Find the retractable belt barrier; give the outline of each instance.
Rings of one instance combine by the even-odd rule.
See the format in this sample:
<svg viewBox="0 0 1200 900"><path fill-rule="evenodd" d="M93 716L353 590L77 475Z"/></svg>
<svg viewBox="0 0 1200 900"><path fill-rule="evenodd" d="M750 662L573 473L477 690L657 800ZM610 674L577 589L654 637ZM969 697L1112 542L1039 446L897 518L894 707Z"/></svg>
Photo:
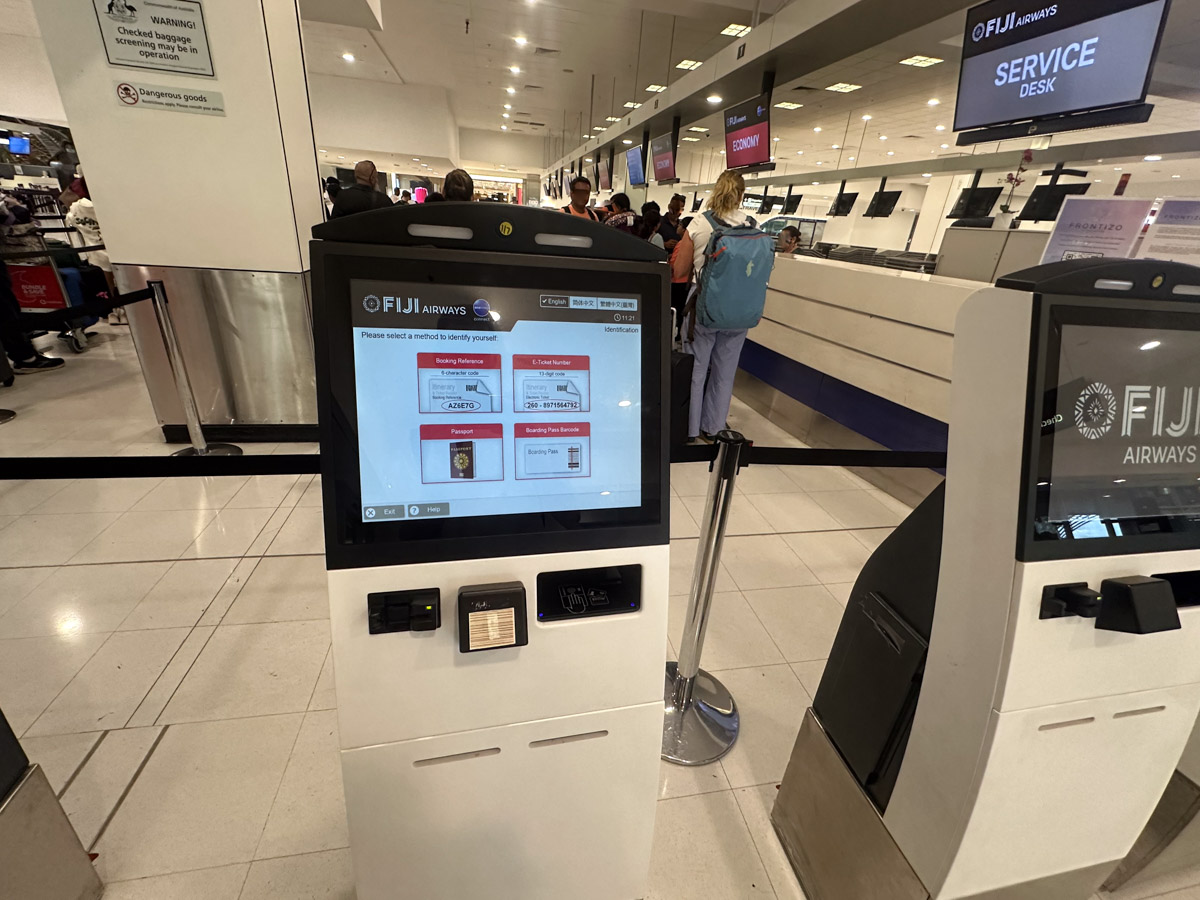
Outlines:
<svg viewBox="0 0 1200 900"><path fill-rule="evenodd" d="M153 298L153 292L149 287L140 290L120 295L114 298L98 299L76 306L70 306L63 309L45 312L20 312L20 320L23 325L28 327L48 330L55 327L65 326L71 321L91 316L104 317L112 313L115 308L127 306ZM44 253L30 252L28 256L44 256Z"/></svg>

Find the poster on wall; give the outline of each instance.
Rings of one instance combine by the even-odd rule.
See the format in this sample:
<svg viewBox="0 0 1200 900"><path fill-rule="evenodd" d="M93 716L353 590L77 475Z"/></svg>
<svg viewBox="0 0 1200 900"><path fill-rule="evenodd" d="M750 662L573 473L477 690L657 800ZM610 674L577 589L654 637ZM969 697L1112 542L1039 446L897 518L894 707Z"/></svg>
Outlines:
<svg viewBox="0 0 1200 900"><path fill-rule="evenodd" d="M1187 199L1166 199L1154 219L1136 255L1139 259L1144 258L1200 264L1200 199L1191 198Z"/></svg>
<svg viewBox="0 0 1200 900"><path fill-rule="evenodd" d="M215 75L209 47L201 0L112 0L93 0L94 9L109 64L113 65L211 77Z"/></svg>
<svg viewBox="0 0 1200 900"><path fill-rule="evenodd" d="M1093 198L1073 196L1066 199L1042 258L1041 264L1081 258L1109 257L1128 258L1152 206L1152 201L1129 198Z"/></svg>

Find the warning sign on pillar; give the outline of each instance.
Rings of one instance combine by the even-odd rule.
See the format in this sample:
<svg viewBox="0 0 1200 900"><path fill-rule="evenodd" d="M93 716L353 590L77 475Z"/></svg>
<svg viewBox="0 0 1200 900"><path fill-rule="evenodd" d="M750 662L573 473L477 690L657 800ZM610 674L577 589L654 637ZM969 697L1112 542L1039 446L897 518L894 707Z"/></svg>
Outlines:
<svg viewBox="0 0 1200 900"><path fill-rule="evenodd" d="M179 74L215 76L201 2L195 0L93 0L95 13L108 61L111 65L164 71Z"/></svg>

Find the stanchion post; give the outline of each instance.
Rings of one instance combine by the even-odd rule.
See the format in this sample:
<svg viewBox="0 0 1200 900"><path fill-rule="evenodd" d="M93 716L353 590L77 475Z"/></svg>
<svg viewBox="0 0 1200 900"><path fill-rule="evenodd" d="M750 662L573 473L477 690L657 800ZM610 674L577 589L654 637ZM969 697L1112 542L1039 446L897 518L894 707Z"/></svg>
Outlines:
<svg viewBox="0 0 1200 900"><path fill-rule="evenodd" d="M739 716L734 699L722 683L699 667L721 555L728 517L741 457L749 443L741 433L724 429L715 436L718 452L711 474L678 661L667 663L664 698L665 716L661 758L681 765L703 765L720 759L731 749L738 736Z"/></svg>
<svg viewBox="0 0 1200 900"><path fill-rule="evenodd" d="M174 456L242 455L241 448L233 444L208 443L203 434L199 412L170 314L164 285L160 280L147 283L154 295L151 300L184 414L192 446L176 452Z"/></svg>

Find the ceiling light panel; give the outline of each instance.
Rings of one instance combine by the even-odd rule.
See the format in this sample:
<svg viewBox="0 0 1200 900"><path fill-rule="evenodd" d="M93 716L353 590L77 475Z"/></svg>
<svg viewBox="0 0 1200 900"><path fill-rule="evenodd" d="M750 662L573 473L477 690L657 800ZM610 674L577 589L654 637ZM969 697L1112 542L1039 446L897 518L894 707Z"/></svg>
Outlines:
<svg viewBox="0 0 1200 900"><path fill-rule="evenodd" d="M833 92L844 93L848 93L862 89L862 85L844 82L840 82L827 86L825 90Z"/></svg>
<svg viewBox="0 0 1200 900"><path fill-rule="evenodd" d="M690 142L697 142L701 139L695 137L689 136L684 136L680 138L681 141Z"/></svg>
<svg viewBox="0 0 1200 900"><path fill-rule="evenodd" d="M703 63L699 61L688 59L682 59L674 68L687 70L691 71L699 68Z"/></svg>
<svg viewBox="0 0 1200 900"><path fill-rule="evenodd" d="M640 108L642 104L638 102L632 101L626 101L623 106L628 109L636 109Z"/></svg>
<svg viewBox="0 0 1200 900"><path fill-rule="evenodd" d="M731 23L730 25L723 29L720 33L725 36L742 37L750 33L752 27L744 25Z"/></svg>
<svg viewBox="0 0 1200 900"><path fill-rule="evenodd" d="M647 85L648 86L644 89L648 92L655 93L660 93L666 91L666 87L667 86L655 83Z"/></svg>
<svg viewBox="0 0 1200 900"><path fill-rule="evenodd" d="M775 108L790 110L798 109L803 107L803 104L791 102L792 101L782 101L774 104Z"/></svg>
<svg viewBox="0 0 1200 900"><path fill-rule="evenodd" d="M620 117L607 116L605 121L609 123L615 123L620 121Z"/></svg>
<svg viewBox="0 0 1200 900"><path fill-rule="evenodd" d="M921 68L927 68L944 62L944 59L940 58L922 55L915 55L899 61L903 65L911 66Z"/></svg>
<svg viewBox="0 0 1200 900"><path fill-rule="evenodd" d="M706 127L696 126L692 126L687 129L691 132L704 133L708 133L710 129Z"/></svg>

